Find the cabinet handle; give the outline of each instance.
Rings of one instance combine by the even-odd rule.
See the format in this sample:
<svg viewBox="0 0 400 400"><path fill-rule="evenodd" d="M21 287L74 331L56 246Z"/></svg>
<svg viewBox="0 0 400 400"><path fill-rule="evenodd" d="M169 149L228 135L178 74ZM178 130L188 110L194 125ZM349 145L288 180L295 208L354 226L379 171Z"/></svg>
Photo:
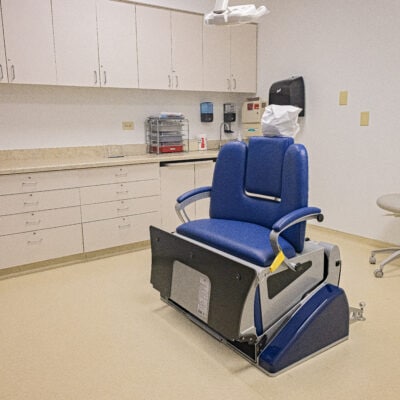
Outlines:
<svg viewBox="0 0 400 400"><path fill-rule="evenodd" d="M231 90L231 82L229 78L227 80L227 89L230 90Z"/></svg>
<svg viewBox="0 0 400 400"><path fill-rule="evenodd" d="M94 83L96 86L98 82L97 71L96 70L92 71L94 72Z"/></svg>
<svg viewBox="0 0 400 400"><path fill-rule="evenodd" d="M118 212L128 211L129 210L129 206L125 206L127 207L117 208L117 212Z"/></svg>
<svg viewBox="0 0 400 400"><path fill-rule="evenodd" d="M37 185L38 183L34 181L30 182L22 182L22 185Z"/></svg>
<svg viewBox="0 0 400 400"><path fill-rule="evenodd" d="M236 90L237 85L236 78L233 78L233 84L234 82L233 89L234 90Z"/></svg>
<svg viewBox="0 0 400 400"><path fill-rule="evenodd" d="M127 194L130 192L127 190L123 191L117 191L116 194L119 195L123 194Z"/></svg>
<svg viewBox="0 0 400 400"><path fill-rule="evenodd" d="M33 240L28 240L27 243L29 245L35 245L40 244L43 240L43 238L39 238L41 239Z"/></svg>
<svg viewBox="0 0 400 400"><path fill-rule="evenodd" d="M37 206L39 205L39 201L31 202L25 202L24 200L24 206Z"/></svg>
<svg viewBox="0 0 400 400"><path fill-rule="evenodd" d="M108 84L107 83L107 75L106 71L102 72L104 73L104 85Z"/></svg>
<svg viewBox="0 0 400 400"><path fill-rule="evenodd" d="M27 226L37 226L41 224L41 220L40 219L36 221L26 221L25 224Z"/></svg>
<svg viewBox="0 0 400 400"><path fill-rule="evenodd" d="M118 177L116 178L121 177L127 177L128 174L126 173L119 173L114 175L116 176L114 177Z"/></svg>
<svg viewBox="0 0 400 400"><path fill-rule="evenodd" d="M0 64L0 80L3 80L4 77L2 64Z"/></svg>
<svg viewBox="0 0 400 400"><path fill-rule="evenodd" d="M168 87L171 88L172 82L171 75L168 75L168 79L169 83L168 82Z"/></svg>
<svg viewBox="0 0 400 400"><path fill-rule="evenodd" d="M121 229L128 229L132 226L131 225L129 222L128 224L120 225L118 225L118 228Z"/></svg>
<svg viewBox="0 0 400 400"><path fill-rule="evenodd" d="M11 65L11 81L14 81L15 79L15 66L13 65Z"/></svg>
<svg viewBox="0 0 400 400"><path fill-rule="evenodd" d="M176 80L176 88L179 88L179 84L178 75L175 76Z"/></svg>

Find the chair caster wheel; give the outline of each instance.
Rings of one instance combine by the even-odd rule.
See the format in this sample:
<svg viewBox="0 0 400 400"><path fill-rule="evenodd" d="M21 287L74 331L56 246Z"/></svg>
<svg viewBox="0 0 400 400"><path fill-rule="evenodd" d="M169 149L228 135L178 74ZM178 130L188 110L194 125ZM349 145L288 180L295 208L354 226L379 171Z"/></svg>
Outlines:
<svg viewBox="0 0 400 400"><path fill-rule="evenodd" d="M383 271L379 269L378 269L374 271L374 276L377 278L382 278L383 276Z"/></svg>
<svg viewBox="0 0 400 400"><path fill-rule="evenodd" d="M376 264L376 260L375 256L371 255L369 259L369 263L372 264Z"/></svg>

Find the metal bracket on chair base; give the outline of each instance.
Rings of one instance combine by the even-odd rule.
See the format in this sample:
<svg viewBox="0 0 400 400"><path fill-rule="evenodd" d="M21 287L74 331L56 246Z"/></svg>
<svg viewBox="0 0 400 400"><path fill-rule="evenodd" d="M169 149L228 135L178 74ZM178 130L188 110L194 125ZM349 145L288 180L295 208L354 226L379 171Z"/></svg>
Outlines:
<svg viewBox="0 0 400 400"><path fill-rule="evenodd" d="M363 314L364 313L364 309L366 305L366 303L362 301L362 302L358 303L360 308L353 307L349 307L350 315L350 323L356 322L359 321L365 321L366 319Z"/></svg>

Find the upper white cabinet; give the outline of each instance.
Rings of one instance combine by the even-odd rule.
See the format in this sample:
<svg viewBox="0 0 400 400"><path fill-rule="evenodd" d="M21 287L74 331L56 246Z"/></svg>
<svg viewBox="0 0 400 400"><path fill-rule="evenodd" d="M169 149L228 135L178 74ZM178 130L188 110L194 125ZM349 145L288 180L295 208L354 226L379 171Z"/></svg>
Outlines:
<svg viewBox="0 0 400 400"><path fill-rule="evenodd" d="M52 0L53 4L54 35L55 41L58 84L62 85L136 88L138 84L135 15L135 6L131 4L105 0Z"/></svg>
<svg viewBox="0 0 400 400"><path fill-rule="evenodd" d="M131 4L118 2L107 0L98 0L97 7L98 37L100 70L100 86L107 87L138 88L138 83L137 59L136 38L136 25L135 6Z"/></svg>
<svg viewBox="0 0 400 400"><path fill-rule="evenodd" d="M56 84L70 86L131 88L231 92L256 92L256 80L257 26L253 24L230 27L204 25L202 15L116 0L0 0L2 19L0 14L0 83Z"/></svg>
<svg viewBox="0 0 400 400"><path fill-rule="evenodd" d="M52 0L53 8L54 34L57 70L57 83L61 85L90 86L100 86L97 40L96 5L95 0Z"/></svg>
<svg viewBox="0 0 400 400"><path fill-rule="evenodd" d="M217 91L250 92L256 92L257 33L257 26L252 24L231 27L221 27L205 26L203 38L204 80L204 90Z"/></svg>
<svg viewBox="0 0 400 400"><path fill-rule="evenodd" d="M170 14L169 10L140 6L136 5L137 23L137 38L138 58L139 88L158 89L167 89L171 88L172 83L171 62L172 58L171 51L171 37Z"/></svg>
<svg viewBox="0 0 400 400"><path fill-rule="evenodd" d="M174 82L172 82L173 89L198 90L202 90L203 85L202 78L202 40L203 16L173 11L171 13L171 27L172 59L172 71Z"/></svg>
<svg viewBox="0 0 400 400"><path fill-rule="evenodd" d="M7 70L6 57L4 43L3 28L1 12L1 7L0 9L0 83L4 83L8 82Z"/></svg>
<svg viewBox="0 0 400 400"><path fill-rule="evenodd" d="M139 87L153 89L198 90L202 90L202 17L198 15L138 5L136 9L137 13L137 37L138 53Z"/></svg>
<svg viewBox="0 0 400 400"><path fill-rule="evenodd" d="M230 28L231 29L231 90L238 92L256 92L257 88L257 25L247 24Z"/></svg>
<svg viewBox="0 0 400 400"><path fill-rule="evenodd" d="M6 49L8 70L8 82L13 83L48 84L56 84L56 72L54 50L53 32L51 6L51 0L2 0L1 4L3 19L4 37L6 45ZM3 67L3 76L6 76L2 59L1 61L2 53L0 49L0 62Z"/></svg>
<svg viewBox="0 0 400 400"><path fill-rule="evenodd" d="M203 45L203 62L204 84L204 89L212 91L229 91L231 87L230 76L230 28L222 26L218 27L208 26L204 26Z"/></svg>

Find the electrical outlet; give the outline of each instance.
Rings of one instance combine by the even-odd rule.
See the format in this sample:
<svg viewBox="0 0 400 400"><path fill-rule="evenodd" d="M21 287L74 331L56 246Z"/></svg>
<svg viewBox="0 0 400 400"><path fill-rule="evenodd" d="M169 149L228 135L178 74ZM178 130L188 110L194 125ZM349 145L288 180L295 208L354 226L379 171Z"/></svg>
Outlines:
<svg viewBox="0 0 400 400"><path fill-rule="evenodd" d="M122 124L122 130L134 130L134 122L132 121L123 121Z"/></svg>
<svg viewBox="0 0 400 400"><path fill-rule="evenodd" d="M339 94L339 105L347 105L348 103L348 91L340 91Z"/></svg>
<svg viewBox="0 0 400 400"><path fill-rule="evenodd" d="M365 111L360 113L360 126L369 126L369 122L370 116L368 111Z"/></svg>

